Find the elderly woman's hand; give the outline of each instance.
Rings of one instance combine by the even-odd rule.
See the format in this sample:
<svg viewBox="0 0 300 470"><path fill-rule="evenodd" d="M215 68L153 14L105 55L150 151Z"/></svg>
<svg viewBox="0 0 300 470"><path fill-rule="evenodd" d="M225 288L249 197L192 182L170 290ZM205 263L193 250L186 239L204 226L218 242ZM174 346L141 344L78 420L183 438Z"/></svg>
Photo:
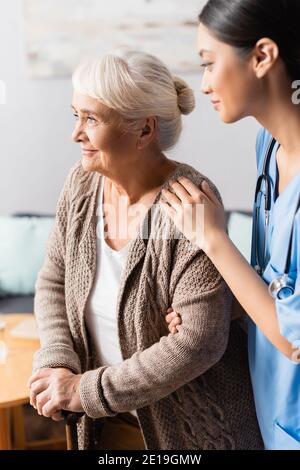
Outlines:
<svg viewBox="0 0 300 470"><path fill-rule="evenodd" d="M180 314L176 312L171 308L170 307L167 311L167 314L165 318L167 323L168 323L168 328L170 332L170 333L175 334L179 331L178 330L177 328L182 322Z"/></svg>
<svg viewBox="0 0 300 470"><path fill-rule="evenodd" d="M28 383L30 390L30 404L37 409L38 413L46 417L50 417L57 421L63 419L61 412L61 410L64 410L76 412L82 412L83 410L81 403L79 391L79 386L81 375L79 374L75 374L68 369L64 368L42 368L32 375Z"/></svg>

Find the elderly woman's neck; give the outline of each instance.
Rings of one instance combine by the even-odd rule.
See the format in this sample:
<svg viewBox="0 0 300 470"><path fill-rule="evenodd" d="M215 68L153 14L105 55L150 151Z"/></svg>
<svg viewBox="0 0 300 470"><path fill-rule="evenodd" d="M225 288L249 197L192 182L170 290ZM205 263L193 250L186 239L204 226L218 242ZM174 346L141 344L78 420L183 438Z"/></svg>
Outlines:
<svg viewBox="0 0 300 470"><path fill-rule="evenodd" d="M161 152L151 153L149 153L139 156L123 167L118 167L118 171L106 176L110 179L112 189L116 196L127 196L129 205L137 203L142 197L149 193L158 191L161 186L166 182L177 166L176 162L169 159Z"/></svg>

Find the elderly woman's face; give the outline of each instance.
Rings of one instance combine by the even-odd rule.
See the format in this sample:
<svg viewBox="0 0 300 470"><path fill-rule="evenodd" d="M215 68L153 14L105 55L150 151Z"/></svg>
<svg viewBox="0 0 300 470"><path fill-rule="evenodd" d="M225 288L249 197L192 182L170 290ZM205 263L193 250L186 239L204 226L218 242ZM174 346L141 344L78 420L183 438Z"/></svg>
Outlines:
<svg viewBox="0 0 300 470"><path fill-rule="evenodd" d="M82 157L82 166L87 171L96 171L108 175L117 170L120 171L125 170L130 158L133 156L136 149L136 138L135 134L125 133L118 124L117 118L112 111L98 100L85 95L74 92L72 106L76 120L75 128L72 134L72 139L81 145Z"/></svg>

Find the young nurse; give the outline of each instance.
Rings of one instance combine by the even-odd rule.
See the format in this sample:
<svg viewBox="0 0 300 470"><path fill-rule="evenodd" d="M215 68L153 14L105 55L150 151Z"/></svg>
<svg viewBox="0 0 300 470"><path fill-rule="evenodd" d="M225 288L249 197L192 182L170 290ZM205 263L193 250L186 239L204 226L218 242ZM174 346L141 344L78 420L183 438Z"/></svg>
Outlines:
<svg viewBox="0 0 300 470"><path fill-rule="evenodd" d="M199 235L203 230L203 237L197 237L197 242L210 258L231 289L237 300L249 317L249 362L258 419L266 449L300 450L300 202L300 108L297 98L297 81L300 77L300 0L209 0L200 14L198 41L203 68L202 91L207 95L225 123L232 123L251 115L263 126L258 135L256 147L258 175L253 217L252 268L246 261L230 240L226 232L224 210L206 183L200 189L186 178L180 178L169 190L165 190L163 207L178 228L182 229L185 236L195 243L194 235L185 229L184 220L198 204L204 204L204 224L197 228ZM171 311L167 316L170 331L174 334L181 321L180 312Z"/></svg>

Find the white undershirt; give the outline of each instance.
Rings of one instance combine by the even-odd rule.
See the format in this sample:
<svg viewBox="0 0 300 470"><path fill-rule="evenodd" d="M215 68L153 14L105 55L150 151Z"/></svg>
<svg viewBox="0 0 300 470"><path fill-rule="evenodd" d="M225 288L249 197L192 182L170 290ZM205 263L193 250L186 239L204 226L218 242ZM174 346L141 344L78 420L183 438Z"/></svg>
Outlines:
<svg viewBox="0 0 300 470"><path fill-rule="evenodd" d="M95 278L92 290L87 302L85 318L89 333L92 337L99 361L101 365L114 365L123 362L119 340L117 318L117 302L122 272L125 267L130 244L129 242L125 247L118 251L111 248L106 242L104 238L103 207L104 175L100 179L100 183L97 212L97 265ZM134 409L132 413L136 416Z"/></svg>
<svg viewBox="0 0 300 470"><path fill-rule="evenodd" d="M123 361L119 340L117 318L117 300L119 291L121 276L126 263L129 245L127 245L119 251L113 250L106 242L104 238L103 207L103 200L104 178L103 175L100 180L100 184L97 213L97 263L96 274L92 290L88 300L85 317L90 334L93 338L99 360L101 365L110 365L117 364Z"/></svg>

